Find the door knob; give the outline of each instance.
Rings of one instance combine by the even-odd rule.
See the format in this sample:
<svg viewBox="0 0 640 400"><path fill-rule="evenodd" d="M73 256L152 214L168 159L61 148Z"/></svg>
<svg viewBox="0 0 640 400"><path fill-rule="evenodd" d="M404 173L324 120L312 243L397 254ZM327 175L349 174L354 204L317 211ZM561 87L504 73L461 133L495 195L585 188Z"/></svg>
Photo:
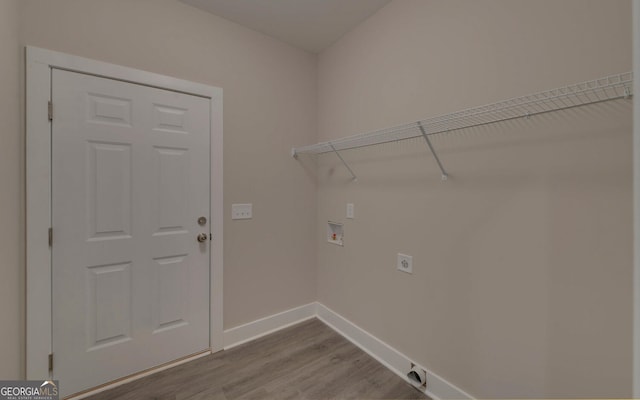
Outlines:
<svg viewBox="0 0 640 400"><path fill-rule="evenodd" d="M209 236L205 233L202 233L197 236L197 240L199 243L203 243L203 242L207 241L208 237Z"/></svg>

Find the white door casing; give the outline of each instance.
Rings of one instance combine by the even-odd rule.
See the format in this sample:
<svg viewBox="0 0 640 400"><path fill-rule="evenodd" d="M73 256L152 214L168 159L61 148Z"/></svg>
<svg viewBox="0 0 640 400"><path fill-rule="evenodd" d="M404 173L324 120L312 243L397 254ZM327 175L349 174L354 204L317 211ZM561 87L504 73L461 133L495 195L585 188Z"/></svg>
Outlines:
<svg viewBox="0 0 640 400"><path fill-rule="evenodd" d="M52 376L60 381L62 394L75 393L187 356L207 350L209 344L209 99L65 70L52 69L52 94L56 115L52 123L52 223L55 240L52 250L53 348L56 361ZM199 242L196 235L205 233L206 241ZM202 217L207 221L200 225L197 220Z"/></svg>
<svg viewBox="0 0 640 400"><path fill-rule="evenodd" d="M207 99L209 109L210 145L210 163L209 204L210 216L207 231L211 232L214 240L208 243L211 270L206 279L211 289L207 312L210 316L210 327L207 342L213 352L223 348L222 307L222 248L223 215L222 208L222 89L142 71L32 47L27 47L27 173L27 353L26 366L28 379L42 379L53 376L48 369L48 357L52 350L52 283L51 276L52 252L48 242L48 230L52 222L51 203L51 149L51 124L47 117L47 104L50 99L52 70L56 69L74 71L137 84L200 97ZM112 163L122 149L108 142L98 152L106 164ZM164 317L168 322L159 329L173 327L170 320L180 309L165 309L164 314L157 312L151 317L157 325ZM112 282L111 278L125 276L117 273L120 264L115 263L111 268L106 267L103 283ZM168 265L176 264L179 259L164 258L166 275L171 276L176 275ZM114 229L114 222L105 220L102 214L104 230ZM54 356L54 371L59 366L60 358ZM165 169L176 170L170 160ZM108 330L101 326L103 335L109 336ZM166 157L177 156L169 150ZM159 242L148 246L163 247ZM112 342L119 341L113 335ZM58 238L54 232L54 241ZM176 93L166 93L170 96ZM173 329L163 329L168 332Z"/></svg>

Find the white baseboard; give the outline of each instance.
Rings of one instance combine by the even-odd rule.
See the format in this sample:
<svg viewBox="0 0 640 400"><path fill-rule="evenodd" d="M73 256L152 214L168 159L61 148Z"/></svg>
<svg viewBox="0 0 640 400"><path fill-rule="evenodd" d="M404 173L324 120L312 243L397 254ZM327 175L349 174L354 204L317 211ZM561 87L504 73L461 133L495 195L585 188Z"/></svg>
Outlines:
<svg viewBox="0 0 640 400"><path fill-rule="evenodd" d="M372 335L327 307L319 303L317 305L317 317L322 321L395 373L407 381L406 373L409 371L412 360L403 354ZM436 374L422 367L427 373L427 389L425 393L434 400L445 399L474 399L472 396L457 387Z"/></svg>
<svg viewBox="0 0 640 400"><path fill-rule="evenodd" d="M229 329L224 331L224 349L227 350L231 348L242 344L306 320L316 317L317 313L316 311L317 303L315 302L262 318L252 322Z"/></svg>
<svg viewBox="0 0 640 400"><path fill-rule="evenodd" d="M406 374L409 370L412 360L405 355L320 303L314 302L276 314L233 328L224 331L224 349L226 350L312 318L317 318L408 382ZM427 389L425 393L434 400L447 399L456 399L475 400L472 396L457 387L436 374L422 367L427 373ZM205 353L154 369L97 389L71 398L74 400L78 400L154 373L211 353Z"/></svg>

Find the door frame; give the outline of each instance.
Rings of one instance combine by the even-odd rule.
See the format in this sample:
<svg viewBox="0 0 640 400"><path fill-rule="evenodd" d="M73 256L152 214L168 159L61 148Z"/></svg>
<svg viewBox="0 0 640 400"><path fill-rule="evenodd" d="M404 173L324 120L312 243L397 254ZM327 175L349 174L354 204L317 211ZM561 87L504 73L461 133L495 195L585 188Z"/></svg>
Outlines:
<svg viewBox="0 0 640 400"><path fill-rule="evenodd" d="M52 351L52 255L49 243L49 230L52 221L51 208L51 125L47 111L51 93L52 68L56 68L199 96L210 99L210 194L211 232L213 239L210 243L210 347L212 352L223 350L223 128L222 89L211 86L49 50L27 46L26 51L26 368L26 378L39 380L51 376L49 369L49 355Z"/></svg>

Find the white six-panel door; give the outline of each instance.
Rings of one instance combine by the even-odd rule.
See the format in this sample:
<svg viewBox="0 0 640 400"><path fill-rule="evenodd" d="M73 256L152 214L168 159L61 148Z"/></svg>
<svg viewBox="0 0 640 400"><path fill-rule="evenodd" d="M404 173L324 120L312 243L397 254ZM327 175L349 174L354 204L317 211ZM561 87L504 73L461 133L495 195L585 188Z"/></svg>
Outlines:
<svg viewBox="0 0 640 400"><path fill-rule="evenodd" d="M62 394L72 394L209 348L209 243L210 99L62 70L52 69L52 96L55 116L52 125L52 223L53 229L52 266L53 350L55 357L54 378L59 380ZM203 232L208 236L205 242L197 242L197 236ZM207 220L201 225L198 220L201 216Z"/></svg>

